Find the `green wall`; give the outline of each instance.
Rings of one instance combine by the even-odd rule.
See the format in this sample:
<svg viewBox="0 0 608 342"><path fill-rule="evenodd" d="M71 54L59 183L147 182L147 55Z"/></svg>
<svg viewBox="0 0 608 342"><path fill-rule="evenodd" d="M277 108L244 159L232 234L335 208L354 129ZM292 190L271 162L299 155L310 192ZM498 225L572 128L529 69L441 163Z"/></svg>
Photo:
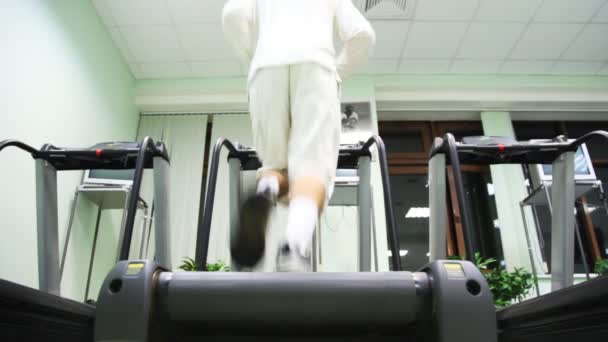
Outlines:
<svg viewBox="0 0 608 342"><path fill-rule="evenodd" d="M134 104L134 78L89 1L55 0L3 0L0 16L0 39L4 45L0 60L0 100L2 111L0 115L0 140L11 138L19 139L37 147L48 141L59 146L83 147L102 141L133 139L136 133L138 111ZM34 164L30 156L10 148L0 153L0 218L0 277L33 287L38 287L36 255L37 248L36 235ZM68 253L77 257L69 258L63 283L63 294L75 298L81 297L80 288L84 281L92 235L90 224L95 218L85 211L77 219L71 244L76 247ZM80 182L81 172L59 174L59 198L60 240L63 240L70 202L75 186ZM101 255L113 258L116 251L101 247ZM91 203L83 203L84 208L91 207Z"/></svg>

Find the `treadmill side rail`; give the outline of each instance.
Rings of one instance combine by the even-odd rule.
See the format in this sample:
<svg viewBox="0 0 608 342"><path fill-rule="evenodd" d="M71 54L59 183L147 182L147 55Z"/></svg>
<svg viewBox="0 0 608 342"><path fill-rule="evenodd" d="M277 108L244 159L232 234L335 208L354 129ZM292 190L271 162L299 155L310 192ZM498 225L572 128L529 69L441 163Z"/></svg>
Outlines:
<svg viewBox="0 0 608 342"><path fill-rule="evenodd" d="M152 310L156 280L156 276L162 269L159 264L145 260L120 261L107 276L100 290L97 306L94 331L95 341L136 342L142 342L149 341L152 318Z"/></svg>
<svg viewBox="0 0 608 342"><path fill-rule="evenodd" d="M484 277L475 265L467 261L451 261L436 261L426 266L423 271L430 273L434 316L432 333L437 334L432 341L443 342L460 342L464 341L473 342L497 342L497 327L493 296Z"/></svg>

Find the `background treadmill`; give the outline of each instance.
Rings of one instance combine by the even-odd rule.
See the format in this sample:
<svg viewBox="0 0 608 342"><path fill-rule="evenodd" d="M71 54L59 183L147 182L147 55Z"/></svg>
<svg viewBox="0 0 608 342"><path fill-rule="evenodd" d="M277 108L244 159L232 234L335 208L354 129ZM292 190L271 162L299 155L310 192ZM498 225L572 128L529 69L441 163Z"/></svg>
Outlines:
<svg viewBox="0 0 608 342"><path fill-rule="evenodd" d="M608 138L608 132L595 130L572 142L568 142L562 137L542 143L518 142L511 138L491 137L466 138L457 143L450 133L441 138L435 138L429 163L430 227L430 251L431 261L445 257L446 251L445 228L447 223L446 212L446 163L453 167L457 195L468 252L467 259L472 260L471 226L472 222L465 198L460 163L481 165L502 164L553 164L552 200L553 204L552 221L552 233L555 240L552 244L552 283L561 289L542 296L512 305L497 312L499 341L528 342L560 342L605 340L608 332L608 276L600 277L571 287L574 259L574 215L574 155L579 146L594 137Z"/></svg>
<svg viewBox="0 0 608 342"><path fill-rule="evenodd" d="M168 219L166 191L169 161L165 145L147 137L140 143L134 142L104 143L88 148L64 148L46 144L39 150L19 141L7 140L0 142L0 151L8 147L16 147L30 154L36 160L36 192L39 283L40 290L34 289L5 280L0 279L0 341L92 341L94 320L96 311L95 306L60 297L60 272L57 211L57 171L68 170L109 169L135 169L132 191L124 231L121 238L119 254L120 260L128 259L129 251L141 181L144 169L155 167L155 194L159 202L160 210L155 211L157 237L168 233ZM168 264L168 239L157 239L157 254Z"/></svg>

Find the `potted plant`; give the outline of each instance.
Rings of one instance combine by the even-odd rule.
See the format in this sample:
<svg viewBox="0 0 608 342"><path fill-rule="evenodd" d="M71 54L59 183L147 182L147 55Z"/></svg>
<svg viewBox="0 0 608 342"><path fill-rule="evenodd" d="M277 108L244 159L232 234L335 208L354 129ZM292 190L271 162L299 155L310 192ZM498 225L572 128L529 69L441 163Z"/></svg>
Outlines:
<svg viewBox="0 0 608 342"><path fill-rule="evenodd" d="M206 268L199 268L195 261L191 258L187 257L182 258L182 262L178 268L184 271L194 272L198 271L219 272L229 272L231 268L221 260L215 263L207 263Z"/></svg>
<svg viewBox="0 0 608 342"><path fill-rule="evenodd" d="M514 300L521 301L529 292L533 285L534 277L531 273L522 268L516 268L510 272L506 270L503 266L497 265L492 268L491 264L498 264L494 258L483 259L478 251L475 255L475 263L486 279L489 287L494 297L496 307L504 307L510 305Z"/></svg>
<svg viewBox="0 0 608 342"><path fill-rule="evenodd" d="M608 275L608 259L603 259L605 260L598 260L595 265L594 272L598 274L598 276L603 276Z"/></svg>
<svg viewBox="0 0 608 342"><path fill-rule="evenodd" d="M528 294L534 283L534 275L522 268L515 268L512 272L507 271L504 267L498 264L495 258L482 259L480 252L475 252L475 264L484 276L492 293L494 298L495 306L500 307L504 307L509 305L515 300L521 301ZM449 256L448 260L464 260L459 256ZM497 266L492 267L493 263Z"/></svg>

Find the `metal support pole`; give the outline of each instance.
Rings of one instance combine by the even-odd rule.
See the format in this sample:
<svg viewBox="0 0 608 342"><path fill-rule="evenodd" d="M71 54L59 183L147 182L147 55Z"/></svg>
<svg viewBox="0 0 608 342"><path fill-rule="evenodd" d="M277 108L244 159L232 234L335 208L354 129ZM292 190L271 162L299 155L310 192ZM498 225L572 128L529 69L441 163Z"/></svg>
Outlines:
<svg viewBox="0 0 608 342"><path fill-rule="evenodd" d="M131 195L131 191L125 188L125 203L123 208L119 234L118 243L118 247L116 257L116 262L123 260L121 257L121 252L125 247L125 243L130 245L131 241L125 241L126 227L126 221L129 203L129 200ZM124 260L128 259L128 253L124 259Z"/></svg>
<svg viewBox="0 0 608 342"><path fill-rule="evenodd" d="M446 250L447 238L446 228L447 224L446 183L446 159L445 154L439 153L433 156L429 162L429 197L430 213L429 222L430 226L429 237L429 252L430 262L447 258Z"/></svg>
<svg viewBox="0 0 608 342"><path fill-rule="evenodd" d="M531 244L529 236L528 226L524 210L524 203L520 201L520 211L523 218L524 227L526 238L527 247L530 261L533 275L534 275L534 283L537 296L540 296L539 284L538 283L537 272L534 260L532 247Z"/></svg>
<svg viewBox="0 0 608 342"><path fill-rule="evenodd" d="M45 161L41 159L36 159L36 191L37 225L38 259L39 283L39 289L52 294L60 295L60 267L58 237L58 220L57 197L57 178L56 169Z"/></svg>
<svg viewBox="0 0 608 342"><path fill-rule="evenodd" d="M553 178L551 195L552 209L552 221L551 270L552 277L551 288L554 291L567 287L573 284L574 263L574 235L572 231L574 227L574 203L575 199L574 188L574 152L568 151L559 156L553 163Z"/></svg>
<svg viewBox="0 0 608 342"><path fill-rule="evenodd" d="M161 157L155 157L153 161L154 163L154 180L155 216L155 253L157 262L168 269L172 267L171 259L170 200L170 167L168 161Z"/></svg>
<svg viewBox="0 0 608 342"><path fill-rule="evenodd" d="M312 272L317 272L318 270L318 265L317 256L318 246L317 233L319 230L319 225L317 225L314 230L312 239L311 258Z"/></svg>
<svg viewBox="0 0 608 342"><path fill-rule="evenodd" d="M230 230L230 240L231 242L238 229L240 218L239 216L241 203L241 161L237 158L229 158L228 161L228 188L229 193L228 206L229 222L228 226ZM231 269L238 270L238 265L232 262Z"/></svg>
<svg viewBox="0 0 608 342"><path fill-rule="evenodd" d="M587 280L590 280L590 271L587 262L586 255L582 241L579 228L580 228L577 222L577 220L574 220L575 224L575 236L577 244L578 247L581 254L581 257Z"/></svg>
<svg viewBox="0 0 608 342"><path fill-rule="evenodd" d="M139 258L144 260L145 256L144 252L145 242L148 236L146 235L150 233L151 232L147 231L147 225L149 217L148 215L149 215L147 206L144 206L143 210L142 221L141 231L140 244Z"/></svg>
<svg viewBox="0 0 608 342"><path fill-rule="evenodd" d="M93 267L97 241L98 237L99 228L101 215L103 207L103 200L98 209L98 210L93 240L88 271L86 285L85 290L84 301L87 302L88 298Z"/></svg>
<svg viewBox="0 0 608 342"><path fill-rule="evenodd" d="M371 161L370 156L363 156L359 158L358 172L359 178L359 182L357 190L357 200L359 219L359 251L358 255L359 261L359 272L367 272L371 271L371 167L370 169Z"/></svg>
<svg viewBox="0 0 608 342"><path fill-rule="evenodd" d="M464 187L464 183L460 161L455 139L453 135L448 132L445 136L448 146L449 159L453 169L456 192L457 202L460 209L461 218L461 222L464 232L464 238L466 250L466 259L473 262L474 260L475 246L473 242L473 218L472 220L469 204L466 198L466 190Z"/></svg>
<svg viewBox="0 0 608 342"><path fill-rule="evenodd" d="M375 215L373 203L372 198L372 193L370 190L370 201L372 205L370 209L372 226L371 228L372 236L372 242L374 261L374 270L375 272L379 272L379 257L377 241L377 234L375 222Z"/></svg>
<svg viewBox="0 0 608 342"><path fill-rule="evenodd" d="M241 161L237 158L229 158L228 163L229 168L228 172L229 196L229 220L230 234L231 238L237 231L239 223L239 215L241 203Z"/></svg>
<svg viewBox="0 0 608 342"><path fill-rule="evenodd" d="M144 259L148 259L149 250L149 246L150 240L152 233L152 225L154 222L155 204L153 200L147 224L147 233L145 249L144 254Z"/></svg>
<svg viewBox="0 0 608 342"><path fill-rule="evenodd" d="M69 221L66 234L64 241L63 249L60 266L60 280L62 279L67 253L68 248L71 235L72 228L76 210L78 206L79 196L79 189L76 189L75 192L71 207Z"/></svg>

